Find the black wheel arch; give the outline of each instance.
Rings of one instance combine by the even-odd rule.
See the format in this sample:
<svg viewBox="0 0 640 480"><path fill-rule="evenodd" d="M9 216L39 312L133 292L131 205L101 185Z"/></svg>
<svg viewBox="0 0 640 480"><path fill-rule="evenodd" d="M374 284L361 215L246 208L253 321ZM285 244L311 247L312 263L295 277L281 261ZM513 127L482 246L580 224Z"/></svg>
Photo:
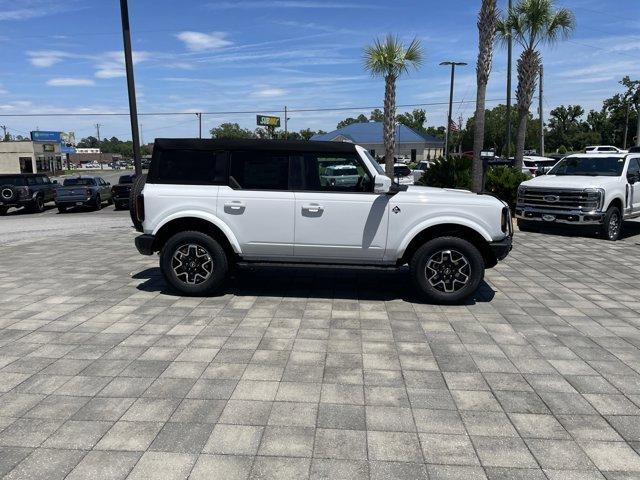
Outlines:
<svg viewBox="0 0 640 480"><path fill-rule="evenodd" d="M461 238L467 241L476 247L480 252L483 258L485 264L485 268L493 268L498 262L487 241L479 232L469 227L458 224L441 224L429 227L423 230L412 239L398 263L400 266L409 263L415 252L425 243L435 238L448 236Z"/></svg>

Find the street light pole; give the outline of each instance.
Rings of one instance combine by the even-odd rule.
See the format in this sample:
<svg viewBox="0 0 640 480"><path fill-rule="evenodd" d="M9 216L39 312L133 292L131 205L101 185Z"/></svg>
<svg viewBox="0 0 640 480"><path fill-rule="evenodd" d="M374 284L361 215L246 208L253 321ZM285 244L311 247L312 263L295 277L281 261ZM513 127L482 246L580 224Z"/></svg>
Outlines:
<svg viewBox="0 0 640 480"><path fill-rule="evenodd" d="M127 0L120 0L122 29L123 35L124 51L129 103L130 117L132 136L135 175L140 176L142 172L141 163L140 143L135 88L131 43L128 8Z"/></svg>
<svg viewBox="0 0 640 480"><path fill-rule="evenodd" d="M468 63L460 62L447 61L445 62L441 62L439 66L451 66L450 94L449 103L446 132L445 137L445 148L444 157L447 158L449 153L449 146L450 130L452 119L452 110L454 89L455 75L455 66L466 66Z"/></svg>

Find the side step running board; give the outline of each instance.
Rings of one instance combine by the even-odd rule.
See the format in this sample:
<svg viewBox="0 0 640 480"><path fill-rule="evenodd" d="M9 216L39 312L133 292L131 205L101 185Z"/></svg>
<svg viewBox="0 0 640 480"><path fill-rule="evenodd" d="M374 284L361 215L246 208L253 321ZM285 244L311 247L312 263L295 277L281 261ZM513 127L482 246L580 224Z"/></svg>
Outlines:
<svg viewBox="0 0 640 480"><path fill-rule="evenodd" d="M290 262L286 263L276 262L262 262L240 261L235 263L236 267L247 268L257 267L260 268L265 267L288 268L313 268L339 270L361 270L384 271L397 271L399 267L392 265L370 265L348 264L335 264L313 263L304 263Z"/></svg>

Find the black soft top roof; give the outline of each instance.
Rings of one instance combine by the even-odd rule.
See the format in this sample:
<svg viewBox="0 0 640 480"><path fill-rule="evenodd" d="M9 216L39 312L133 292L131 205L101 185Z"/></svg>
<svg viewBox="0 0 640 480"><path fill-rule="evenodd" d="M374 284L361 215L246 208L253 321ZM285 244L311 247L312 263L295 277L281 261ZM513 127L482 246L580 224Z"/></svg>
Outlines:
<svg viewBox="0 0 640 480"><path fill-rule="evenodd" d="M45 173L16 173L14 174L0 174L0 178L4 178L9 177L14 178L18 177L22 178L26 178L42 176L47 176L47 174Z"/></svg>
<svg viewBox="0 0 640 480"><path fill-rule="evenodd" d="M177 150L181 149L190 150L250 150L277 151L281 152L286 151L309 152L319 151L327 153L351 153L355 152L355 145L347 142L317 141L293 140L273 140L251 139L193 139L189 138L181 139L168 139L159 138L155 139L154 152L158 149L163 150Z"/></svg>

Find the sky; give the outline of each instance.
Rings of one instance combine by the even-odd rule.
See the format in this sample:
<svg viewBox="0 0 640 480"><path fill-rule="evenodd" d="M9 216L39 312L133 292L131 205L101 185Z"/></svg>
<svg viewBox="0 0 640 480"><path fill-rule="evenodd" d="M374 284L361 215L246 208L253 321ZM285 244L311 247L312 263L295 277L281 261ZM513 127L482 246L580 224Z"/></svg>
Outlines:
<svg viewBox="0 0 640 480"><path fill-rule="evenodd" d="M477 44L476 18L480 0L220 0L129 0L139 113L187 112L182 115L140 116L143 142L151 142L156 137L194 137L199 133L196 112L269 112L290 109L289 129L333 130L340 119L364 113L383 104L384 81L370 76L362 67L363 48L376 38L391 33L407 42L419 38L426 54L422 67L397 81L397 105L425 104L428 125L446 125L450 70L438 64L446 59L470 63L456 71L455 97L454 116L468 118L474 111ZM118 0L0 0L0 114L87 113L81 117L0 117L9 133L26 135L32 130L75 131L77 139L96 134L97 123L102 137L131 138L128 116L94 116L98 113L127 113L128 108L119 5ZM573 10L578 26L570 40L542 49L545 69L545 115L558 104L580 104L587 110L601 107L602 100L622 90L618 82L625 74L640 79L640 0L556 0L556 4ZM506 49L497 46L487 96L489 108L506 99ZM255 113L218 113L203 115L203 132L224 122L236 122L246 128L256 128ZM498 0L502 11L508 0ZM399 113L415 107L399 108Z"/></svg>

